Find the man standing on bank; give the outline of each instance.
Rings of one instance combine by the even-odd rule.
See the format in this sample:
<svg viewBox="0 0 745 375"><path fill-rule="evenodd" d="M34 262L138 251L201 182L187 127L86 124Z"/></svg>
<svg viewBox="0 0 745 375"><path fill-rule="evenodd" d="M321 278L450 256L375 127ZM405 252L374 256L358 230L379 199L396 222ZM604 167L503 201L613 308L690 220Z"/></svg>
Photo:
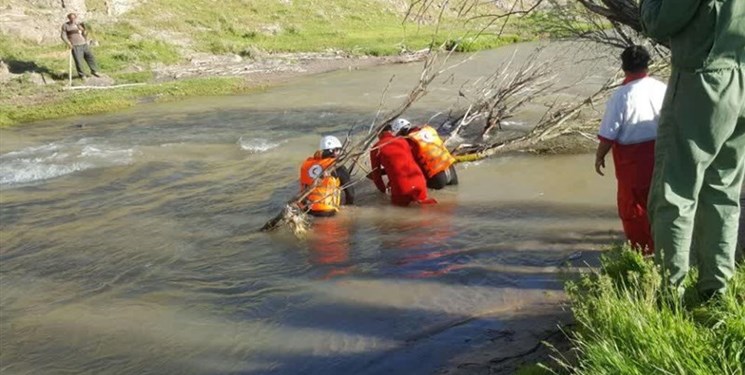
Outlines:
<svg viewBox="0 0 745 375"><path fill-rule="evenodd" d="M680 288L689 270L691 254L697 262L699 274L696 289L704 300L723 292L734 273L740 209L740 192L745 172L745 0L642 0L641 5L641 21L647 36L670 43L672 68L669 88L661 111L656 148L654 175L650 193L649 210L657 257L673 286Z"/></svg>
<svg viewBox="0 0 745 375"><path fill-rule="evenodd" d="M92 76L99 77L97 64L88 44L87 37L87 30L83 24L77 22L77 16L74 12L67 15L68 21L61 26L61 37L71 50L72 55L74 60L78 75L82 79L87 77L83 70L83 61L84 59L90 69Z"/></svg>
<svg viewBox="0 0 745 375"><path fill-rule="evenodd" d="M650 57L648 51L640 46L632 46L625 49L621 55L622 67L625 74L623 85L616 91L608 102L598 134L600 142L596 153L595 168L598 174L604 176L605 156L612 150L617 182L617 196L618 214L622 221L624 232L631 245L646 255L650 255L655 251L647 213L647 204L654 163L654 152L659 116L666 90L666 84L647 76Z"/></svg>

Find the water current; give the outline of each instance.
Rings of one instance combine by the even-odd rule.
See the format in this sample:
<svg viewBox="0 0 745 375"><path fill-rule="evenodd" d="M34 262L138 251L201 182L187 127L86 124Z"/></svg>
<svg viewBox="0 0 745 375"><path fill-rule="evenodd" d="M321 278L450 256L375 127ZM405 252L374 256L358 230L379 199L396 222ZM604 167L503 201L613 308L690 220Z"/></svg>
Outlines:
<svg viewBox="0 0 745 375"><path fill-rule="evenodd" d="M486 332L508 326L515 312L560 297L559 266L617 238L620 225L614 211L615 180L594 175L591 155L541 157L515 154L458 167L461 186L433 193L441 204L422 208L393 208L368 184L359 186L359 205L344 210L337 218L315 221L309 240L300 242L286 232L260 233L256 231L297 189L298 166L314 151L321 133L342 135L352 126L365 129L374 117L381 94L391 76L395 76L387 101L392 107L415 81L421 66L412 64L337 72L305 78L260 93L226 98L197 98L171 104L147 104L116 114L67 119L0 130L0 315L0 372L10 374L222 374L231 373L328 374L429 374L447 366L449 359L489 339ZM423 121L451 104L461 82L490 72L513 56L516 46L479 54L456 70L451 81L438 80L429 96L408 113L412 119ZM562 95L569 97L589 92L610 74L607 63L583 59L585 46L557 45L543 53L565 64L559 78L569 86ZM537 106L515 118L514 131L541 114ZM515 56L524 59L533 45L522 45Z"/></svg>

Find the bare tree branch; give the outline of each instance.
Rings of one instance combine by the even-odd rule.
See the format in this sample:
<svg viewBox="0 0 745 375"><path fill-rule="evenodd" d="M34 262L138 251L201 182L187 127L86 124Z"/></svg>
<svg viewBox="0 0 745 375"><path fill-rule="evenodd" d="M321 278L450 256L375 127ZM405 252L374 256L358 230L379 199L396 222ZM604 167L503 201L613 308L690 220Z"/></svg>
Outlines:
<svg viewBox="0 0 745 375"><path fill-rule="evenodd" d="M449 60L453 53L452 51L442 56L437 53L431 53L424 62L424 66L420 75L420 79L401 104L372 126L373 130L360 140L356 142L346 141L338 157L329 165L323 174L331 174L339 165L350 165L350 174L353 173L361 158L369 153L372 146L387 124L399 117L416 102L426 95L428 86L439 76L465 63L471 59L465 59L458 63L450 64ZM287 201L280 212L262 226L261 231L272 231L283 225L288 225L297 236L302 237L306 229L305 210L301 209L302 203L318 185L323 178L319 176L313 184L304 189Z"/></svg>

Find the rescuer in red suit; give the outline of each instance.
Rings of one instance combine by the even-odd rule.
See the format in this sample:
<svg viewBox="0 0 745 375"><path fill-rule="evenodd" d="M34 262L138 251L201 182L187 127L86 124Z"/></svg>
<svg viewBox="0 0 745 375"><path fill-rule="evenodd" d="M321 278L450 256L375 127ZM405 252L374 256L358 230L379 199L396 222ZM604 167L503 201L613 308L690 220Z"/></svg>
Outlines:
<svg viewBox="0 0 745 375"><path fill-rule="evenodd" d="M413 202L424 204L437 203L434 199L428 198L426 180L424 175L414 158L411 146L407 140L393 135L389 126L379 135L379 140L372 150L370 155L372 171L370 175L378 190L385 193L388 187L390 191L392 204L399 206L407 206ZM384 184L383 173L388 176L388 185Z"/></svg>

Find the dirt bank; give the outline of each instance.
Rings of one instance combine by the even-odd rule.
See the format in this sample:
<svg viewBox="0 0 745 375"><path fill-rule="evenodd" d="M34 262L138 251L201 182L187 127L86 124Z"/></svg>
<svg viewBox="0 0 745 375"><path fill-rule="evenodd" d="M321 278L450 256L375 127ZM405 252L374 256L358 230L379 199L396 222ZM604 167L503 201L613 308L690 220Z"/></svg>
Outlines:
<svg viewBox="0 0 745 375"><path fill-rule="evenodd" d="M178 79L204 77L243 77L248 83L258 85L271 85L296 77L321 73L343 69L351 70L384 64L416 62L426 57L426 51L384 57L368 56L355 56L338 51L331 51L323 53L292 53L276 54L261 56L254 59L245 59L238 55L220 56L205 54L198 54L191 57L189 63L168 66L158 67L153 70L156 81L166 81Z"/></svg>
<svg viewBox="0 0 745 375"><path fill-rule="evenodd" d="M274 54L245 60L237 55L225 56L202 54L193 56L186 64L156 66L150 73L154 76L151 82L135 85L117 86L104 70L101 78L76 79L72 81L72 90L68 89L66 81L54 80L51 76L38 73L33 76L6 71L0 74L0 82L6 85L7 90L0 95L0 126L80 115L86 115L123 109L143 101L160 100L167 100L177 97L239 94L282 83L294 78L343 69L352 70L384 64L405 63L420 61L425 53L411 53L385 57L347 55L340 52L298 53ZM37 84L30 84L28 79L36 77Z"/></svg>
<svg viewBox="0 0 745 375"><path fill-rule="evenodd" d="M564 310L560 304L554 303L540 306L535 306L529 311L520 311L513 317L516 322L505 329L494 331L489 343L476 349L469 353L457 357L450 361L453 366L442 370L437 374L442 375L503 375L514 374L521 368L539 363L549 363L554 353L547 343L564 353L570 350L571 344L559 327L563 327L572 322L571 312Z"/></svg>

